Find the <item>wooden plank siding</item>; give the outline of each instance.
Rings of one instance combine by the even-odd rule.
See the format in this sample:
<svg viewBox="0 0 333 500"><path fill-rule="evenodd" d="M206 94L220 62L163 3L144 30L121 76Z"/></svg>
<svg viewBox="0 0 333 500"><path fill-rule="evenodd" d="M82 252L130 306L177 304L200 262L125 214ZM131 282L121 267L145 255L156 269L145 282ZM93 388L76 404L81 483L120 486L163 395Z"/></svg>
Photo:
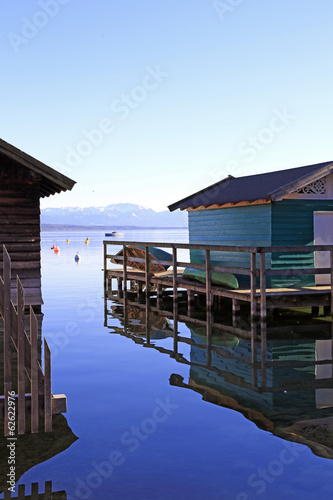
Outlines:
<svg viewBox="0 0 333 500"><path fill-rule="evenodd" d="M189 243L194 244L205 244L212 245L216 244L225 245L260 246L271 246L271 204L266 204L262 205L248 206L197 211L188 211L189 227ZM250 264L250 253L217 252L211 251L211 264L229 267L234 266L244 268L249 268ZM202 250L190 250L190 261L197 264L201 264L205 262L205 252ZM248 284L248 277L238 275L237 278L241 284ZM270 254L268 254L266 264L268 270L270 267ZM259 269L259 260L257 260L257 266Z"/></svg>
<svg viewBox="0 0 333 500"><path fill-rule="evenodd" d="M13 300L15 304L17 299L16 286L16 275L18 274L24 288L26 305L34 305L38 306L42 305L41 288L40 236L39 178L23 167L16 165L3 157L1 157L0 168L1 181L0 192L0 275L2 275L3 265L3 244L5 244L12 260L12 280L11 284Z"/></svg>
<svg viewBox="0 0 333 500"><path fill-rule="evenodd" d="M272 203L272 246L299 245L308 245L310 246L314 244L314 217L313 213L316 211L333 211L333 200L316 200L294 199L287 199ZM314 253L310 251L309 253L301 253L297 254L291 253L286 254L274 253L271 260L271 269L300 268L305 268L310 269L314 267ZM315 279L314 275L306 275L300 276L295 273L295 276L281 277L272 277L269 286L276 287L311 286L315 286Z"/></svg>

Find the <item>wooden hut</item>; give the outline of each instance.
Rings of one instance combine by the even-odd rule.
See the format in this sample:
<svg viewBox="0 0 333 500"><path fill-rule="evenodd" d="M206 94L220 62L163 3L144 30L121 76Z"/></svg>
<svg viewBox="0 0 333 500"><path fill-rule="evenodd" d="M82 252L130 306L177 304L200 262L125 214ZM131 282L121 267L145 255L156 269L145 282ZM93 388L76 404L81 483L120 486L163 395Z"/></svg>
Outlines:
<svg viewBox="0 0 333 500"><path fill-rule="evenodd" d="M76 182L65 176L11 145L0 139L0 177L1 181L0 196L0 262L2 275L3 244L5 244L12 261L12 274L13 278L12 285L14 301L15 303L16 281L16 275L19 275L25 290L25 305L34 305L36 310L42 305L41 282L40 229L40 198L45 197L71 189Z"/></svg>
<svg viewBox="0 0 333 500"><path fill-rule="evenodd" d="M333 244L333 161L318 164L237 178L230 176L169 206L170 211L179 209L188 211L189 231L189 242L194 243L251 246L285 246L294 245ZM309 252L310 253L295 254L279 252L267 255L267 268L276 269L295 268L295 276L276 276L271 278L268 284L273 287L292 286L311 286L316 283L313 275L297 276L297 268L329 267L328 254ZM248 267L250 256L245 253L211 253L212 263L218 265ZM201 264L204 260L204 253L199 250L191 250L191 262ZM316 284L330 283L327 275L317 275Z"/></svg>

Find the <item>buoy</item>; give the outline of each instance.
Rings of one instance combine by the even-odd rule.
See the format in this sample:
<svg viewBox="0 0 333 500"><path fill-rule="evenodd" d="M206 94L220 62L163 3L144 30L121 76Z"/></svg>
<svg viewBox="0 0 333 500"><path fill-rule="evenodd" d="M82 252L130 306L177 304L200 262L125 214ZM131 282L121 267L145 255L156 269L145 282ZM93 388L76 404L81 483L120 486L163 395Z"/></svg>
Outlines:
<svg viewBox="0 0 333 500"><path fill-rule="evenodd" d="M74 258L76 262L77 260L77 262L81 259L81 255L80 257L79 253L78 251Z"/></svg>
<svg viewBox="0 0 333 500"><path fill-rule="evenodd" d="M54 248L54 252L57 253L59 253L60 249L59 247L55 246Z"/></svg>
<svg viewBox="0 0 333 500"><path fill-rule="evenodd" d="M88 237L85 241L85 244L88 245L89 243L89 239Z"/></svg>
<svg viewBox="0 0 333 500"><path fill-rule="evenodd" d="M70 240L68 239L66 239L66 241L68 244Z"/></svg>

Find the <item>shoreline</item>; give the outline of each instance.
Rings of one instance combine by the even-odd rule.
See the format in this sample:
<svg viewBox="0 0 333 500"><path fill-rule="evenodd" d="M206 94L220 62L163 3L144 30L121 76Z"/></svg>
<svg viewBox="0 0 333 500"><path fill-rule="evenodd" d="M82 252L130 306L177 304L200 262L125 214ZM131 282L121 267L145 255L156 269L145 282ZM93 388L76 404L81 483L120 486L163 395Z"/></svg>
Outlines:
<svg viewBox="0 0 333 500"><path fill-rule="evenodd" d="M67 230L78 231L82 230L83 231L92 230L109 231L122 229L125 230L176 230L174 229L188 230L188 227L177 226L173 227L146 226L103 226L93 225L89 226L81 225L54 224L53 224L41 224L41 232L54 231L58 231Z"/></svg>

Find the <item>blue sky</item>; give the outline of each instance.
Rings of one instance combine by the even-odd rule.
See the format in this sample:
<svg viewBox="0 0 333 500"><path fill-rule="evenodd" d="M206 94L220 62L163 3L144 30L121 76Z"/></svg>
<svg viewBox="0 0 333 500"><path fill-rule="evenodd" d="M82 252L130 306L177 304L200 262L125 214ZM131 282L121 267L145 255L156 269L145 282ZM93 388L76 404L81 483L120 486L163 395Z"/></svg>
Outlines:
<svg viewBox="0 0 333 500"><path fill-rule="evenodd" d="M331 113L333 106L332 24L333 6L332 1L284 0L266 2L255 0L101 0L95 2L84 0L3 0L1 4L0 43L1 62L0 137L77 181L72 191L42 201L42 208L56 206L98 206L122 202L133 202L158 210L230 174L239 176L333 160Z"/></svg>

